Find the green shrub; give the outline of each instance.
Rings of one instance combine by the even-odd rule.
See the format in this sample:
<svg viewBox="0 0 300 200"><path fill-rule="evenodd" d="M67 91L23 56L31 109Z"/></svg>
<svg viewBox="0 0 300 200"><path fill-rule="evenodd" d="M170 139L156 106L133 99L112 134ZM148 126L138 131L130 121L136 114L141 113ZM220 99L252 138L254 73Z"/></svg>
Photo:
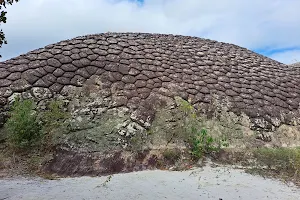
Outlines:
<svg viewBox="0 0 300 200"><path fill-rule="evenodd" d="M63 102L56 100L52 100L47 103L45 111L41 112L39 116L39 120L42 125L42 131L44 135L42 142L43 150L47 152L47 151L51 151L52 147L56 144L58 138L64 133L68 131L68 124L70 116L69 112L64 111L63 104Z"/></svg>
<svg viewBox="0 0 300 200"><path fill-rule="evenodd" d="M215 138L209 135L208 134L206 129L204 128L203 128L199 131L194 127L192 127L192 131L193 135L190 142L191 150L192 157L195 159L199 159L206 154L209 154L213 152L218 152L220 151L222 147L227 147L228 145L228 143L226 139Z"/></svg>
<svg viewBox="0 0 300 200"><path fill-rule="evenodd" d="M34 102L31 100L26 100L20 101L20 99L16 99L11 109L10 114L9 112L10 117L5 124L5 127L8 133L8 139L11 145L17 148L25 148L33 146L38 143L42 136L41 127L37 119L37 114L34 110L35 106Z"/></svg>
<svg viewBox="0 0 300 200"><path fill-rule="evenodd" d="M207 130L203 128L198 132L197 131L195 127L194 128L193 126L192 131L196 135L192 136L191 143L191 153L194 158L198 159L202 157L204 153L205 154L210 153L216 149L213 145L214 140L211 136L207 135Z"/></svg>
<svg viewBox="0 0 300 200"><path fill-rule="evenodd" d="M188 102L180 98L176 98L176 101L179 107L179 109L183 114L184 121L183 124L183 132L188 138L191 150L191 154L194 159L199 159L206 154L209 154L213 152L218 152L223 147L227 147L228 145L227 139L224 135L220 137L213 137L208 130L204 125L205 119L197 116L196 112L193 106Z"/></svg>
<svg viewBox="0 0 300 200"><path fill-rule="evenodd" d="M40 120L43 126L43 131L44 133L48 133L55 129L60 128L65 125L65 123L70 116L70 114L64 111L63 108L63 104L61 101L53 100L48 103L46 111L42 112L40 116Z"/></svg>
<svg viewBox="0 0 300 200"><path fill-rule="evenodd" d="M62 102L58 101L49 101L45 111L38 113L35 110L36 106L33 100L21 100L17 98L14 103L11 109L9 118L5 125L5 127L8 133L8 139L10 143L13 147L20 148L26 148L41 144L46 148L52 145L52 134L53 130L61 129L66 125L65 123L69 117L69 114L63 110L63 106Z"/></svg>

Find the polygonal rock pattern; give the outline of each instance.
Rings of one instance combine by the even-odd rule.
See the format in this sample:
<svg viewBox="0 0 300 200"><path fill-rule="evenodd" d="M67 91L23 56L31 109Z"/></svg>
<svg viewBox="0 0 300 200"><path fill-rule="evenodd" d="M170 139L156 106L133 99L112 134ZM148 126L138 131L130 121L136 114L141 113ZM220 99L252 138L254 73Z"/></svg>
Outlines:
<svg viewBox="0 0 300 200"><path fill-rule="evenodd" d="M16 92L24 92L34 87L47 89L47 96L60 93L64 87L71 85L80 87L93 75L101 76L101 91L108 96L114 96L117 105L125 104L130 108L137 108L139 103L156 93L170 97L178 95L195 103L210 103L214 94L228 98L232 105L232 112L243 112L256 122L262 119L278 127L278 118L281 123L287 123L287 117L282 117L282 114L289 114L293 113L293 117L298 116L300 99L300 67L296 65L288 66L235 45L194 37L157 34L131 33L106 33L101 34L83 36L59 42L0 63L0 103L5 105L9 96Z"/></svg>

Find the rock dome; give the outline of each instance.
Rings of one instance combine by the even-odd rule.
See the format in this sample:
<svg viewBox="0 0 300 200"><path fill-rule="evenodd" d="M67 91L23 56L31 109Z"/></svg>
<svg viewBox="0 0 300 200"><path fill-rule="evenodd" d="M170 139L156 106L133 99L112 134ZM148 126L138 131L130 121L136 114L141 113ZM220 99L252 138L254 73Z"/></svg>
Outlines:
<svg viewBox="0 0 300 200"><path fill-rule="evenodd" d="M138 33L104 33L100 34L82 36L52 44L0 63L0 102L3 116L5 109L12 97L18 94L39 100L52 97L58 94L65 95L70 87L82 87L90 82L97 83L96 92L111 99L111 107L117 107L124 106L133 111L156 94L162 96L170 97L179 96L196 104L210 104L214 95L228 99L232 111L236 113L245 113L257 127L262 128L276 127L283 123L295 123L299 116L300 90L300 68L293 65L285 65L241 47L231 44L193 37L174 35Z"/></svg>

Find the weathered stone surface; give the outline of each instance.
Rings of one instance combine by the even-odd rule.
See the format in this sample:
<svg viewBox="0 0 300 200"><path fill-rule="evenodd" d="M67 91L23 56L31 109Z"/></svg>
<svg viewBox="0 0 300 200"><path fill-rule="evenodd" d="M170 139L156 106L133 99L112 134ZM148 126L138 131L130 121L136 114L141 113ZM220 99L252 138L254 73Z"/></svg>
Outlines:
<svg viewBox="0 0 300 200"><path fill-rule="evenodd" d="M48 88L43 88L35 87L33 88L32 89L32 93L35 98L39 100L48 99L52 97L52 93L51 92Z"/></svg>
<svg viewBox="0 0 300 200"><path fill-rule="evenodd" d="M4 87L8 86L13 82L7 79L0 79L0 87Z"/></svg>
<svg viewBox="0 0 300 200"><path fill-rule="evenodd" d="M8 75L9 77L10 72L3 68L0 68L0 79L3 79L7 77Z"/></svg>
<svg viewBox="0 0 300 200"><path fill-rule="evenodd" d="M300 90L300 69L298 64L288 66L234 45L193 37L158 34L128 33L106 33L96 35L88 35L60 42L31 52L22 56L0 63L0 99L7 99L14 92L25 92L33 88L40 89L32 89L33 97L37 99L53 97L49 95L38 95L37 91L43 91L47 90L46 94L59 93L67 86L81 87L92 77L97 75L97 87L93 87L93 94L99 93L108 98L114 98L107 101L118 102L110 105L127 107L131 109L137 109L143 101L148 99L154 94L159 94L172 98L178 95L195 103L210 103L214 93L231 100L232 110L239 112L244 112L255 122L259 112L267 114L258 116L274 126L278 126L282 123L290 123L288 119L294 119L299 116ZM143 115L135 111L136 117ZM137 118L133 118L139 123ZM253 107L257 108L256 112Z"/></svg>
<svg viewBox="0 0 300 200"><path fill-rule="evenodd" d="M62 69L58 68L53 72L53 74L54 76L59 77L63 75L64 73L64 71Z"/></svg>
<svg viewBox="0 0 300 200"><path fill-rule="evenodd" d="M71 64L65 64L63 65L62 65L60 69L61 69L66 72L75 72L77 69L78 68Z"/></svg>
<svg viewBox="0 0 300 200"><path fill-rule="evenodd" d="M47 60L48 65L51 66L56 67L57 68L61 66L61 64L58 60L54 58L49 58L51 59Z"/></svg>
<svg viewBox="0 0 300 200"><path fill-rule="evenodd" d="M7 98L8 97L12 94L12 90L8 87L4 87L0 88L0 96L4 97L2 98Z"/></svg>
<svg viewBox="0 0 300 200"><path fill-rule="evenodd" d="M19 64L15 65L14 65L11 67L9 69L10 72L22 72L28 69L29 67L29 66L25 64L17 65Z"/></svg>
<svg viewBox="0 0 300 200"><path fill-rule="evenodd" d="M11 90L14 92L22 92L27 90L31 88L32 87L31 84L30 84L24 79L20 79L15 81L10 85Z"/></svg>

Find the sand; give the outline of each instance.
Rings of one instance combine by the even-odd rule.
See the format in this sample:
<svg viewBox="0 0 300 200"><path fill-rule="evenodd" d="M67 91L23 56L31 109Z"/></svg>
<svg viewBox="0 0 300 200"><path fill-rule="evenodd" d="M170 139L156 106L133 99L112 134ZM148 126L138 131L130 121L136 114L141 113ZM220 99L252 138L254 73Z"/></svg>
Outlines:
<svg viewBox="0 0 300 200"><path fill-rule="evenodd" d="M245 173L241 170L228 167L215 167L205 166L205 167L187 171L162 171L158 170L152 171L145 171L113 175L110 180L103 184L107 180L109 180L109 176L97 177L64 178L57 180L47 180L39 178L8 178L0 180L0 200L18 200L22 199L31 200L48 200L52 199L73 200L103 199L108 200L151 200L166 199L175 200L179 199L198 200L233 200L237 199L246 200L253 200L257 199L262 200L266 199L271 200L300 200L300 189L291 184L288 185L277 180L265 179L259 176L255 176Z"/></svg>

